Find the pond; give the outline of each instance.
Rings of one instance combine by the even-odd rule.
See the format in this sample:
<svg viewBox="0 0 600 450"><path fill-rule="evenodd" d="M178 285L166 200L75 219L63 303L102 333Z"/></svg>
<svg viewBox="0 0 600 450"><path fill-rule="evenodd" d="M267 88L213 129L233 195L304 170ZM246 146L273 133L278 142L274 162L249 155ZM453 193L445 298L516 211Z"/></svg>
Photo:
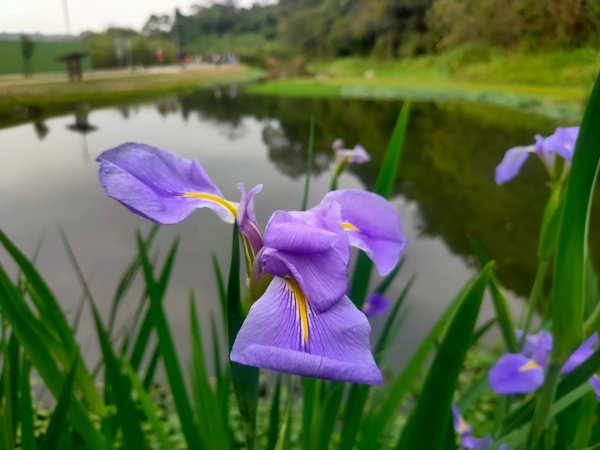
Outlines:
<svg viewBox="0 0 600 450"><path fill-rule="evenodd" d="M237 183L241 181L249 187L262 182L264 190L257 198L257 213L262 226L274 209L299 209L302 195L310 116L316 120L315 154L309 206L317 203L327 190L333 166L332 140L341 136L349 146L360 142L372 155L372 162L351 168L339 179L341 188L372 189L401 104L396 102L353 100L306 100L250 96L231 86L175 97L167 97L128 106L85 111L0 130L0 228L30 256L42 242L36 265L72 316L83 295L59 238L58 225L63 227L103 313L107 314L119 276L135 254L135 229L148 231L151 224L105 196L98 182L95 157L104 150L126 141L143 142L172 150L185 157L198 159L228 199L238 199ZM411 276L417 275L408 299L411 310L394 350L399 364L409 356L429 327L478 267L469 241L471 237L497 264L498 275L516 309L521 297L526 297L536 266L537 231L548 190L541 165L533 159L527 163L521 177L500 188L493 183L494 169L508 147L532 142L534 133L549 134L558 124L546 119L506 109L468 104L413 103L409 127L393 201L402 214L404 230L410 242L401 274L392 287L390 298L396 297ZM218 310L217 293L210 262L212 252L226 269L232 231L207 210L201 210L181 224L162 228L157 239L163 257L169 243L178 235L182 240L165 304L181 357L188 357L188 294L192 288L203 310L202 321L207 324L209 312ZM83 321L78 332L85 352L95 354L95 336L91 320ZM134 313L140 291L140 283L122 308L118 323L125 327ZM8 264L8 257L0 249L0 262ZM381 327L382 318L374 319L375 328ZM489 302L484 316L491 317Z"/></svg>

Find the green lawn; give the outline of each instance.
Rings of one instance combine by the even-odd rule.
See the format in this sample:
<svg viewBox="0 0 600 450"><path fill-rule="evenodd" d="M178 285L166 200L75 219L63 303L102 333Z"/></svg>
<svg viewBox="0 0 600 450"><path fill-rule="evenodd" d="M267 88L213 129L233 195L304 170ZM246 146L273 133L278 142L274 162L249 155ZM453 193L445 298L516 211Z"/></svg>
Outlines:
<svg viewBox="0 0 600 450"><path fill-rule="evenodd" d="M88 51L87 45L79 41L71 42L35 42L34 52L32 58L32 67L34 72L53 72L66 70L65 63L57 60L59 56L65 53L76 51ZM22 72L23 68L23 61L21 53L21 45L20 41L0 41L0 74L17 74ZM84 58L82 62L85 70L91 67L91 62L89 58Z"/></svg>
<svg viewBox="0 0 600 450"><path fill-rule="evenodd" d="M251 87L251 91L258 94L303 97L333 97L395 99L411 98L423 101L464 101L505 106L570 122L577 122L581 116L581 111L600 66L600 52L588 48L570 52L558 51L535 54L513 53L485 50L462 49L444 54L386 62L367 59L351 58L312 63L310 70L315 76L311 78L296 78L272 81Z"/></svg>

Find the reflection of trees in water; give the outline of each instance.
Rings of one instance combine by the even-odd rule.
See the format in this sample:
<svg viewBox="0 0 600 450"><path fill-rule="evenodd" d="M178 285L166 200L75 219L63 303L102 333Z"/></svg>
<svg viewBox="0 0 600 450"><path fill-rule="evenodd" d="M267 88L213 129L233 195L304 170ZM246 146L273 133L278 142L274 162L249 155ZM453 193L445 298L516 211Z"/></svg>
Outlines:
<svg viewBox="0 0 600 450"><path fill-rule="evenodd" d="M34 129L39 140L43 140L47 135L49 132L49 128L42 119L38 119L33 122Z"/></svg>
<svg viewBox="0 0 600 450"><path fill-rule="evenodd" d="M295 179L305 174L306 166L306 147L302 141L298 140L290 140L279 123L267 123L264 127L262 133L263 142L267 145L269 161L272 161L281 172ZM330 159L326 157L320 151L315 157L313 164L313 174L318 175L329 167Z"/></svg>
<svg viewBox="0 0 600 450"><path fill-rule="evenodd" d="M522 296L527 295L536 265L537 234L547 193L543 171L534 160L527 163L522 177L502 187L496 186L493 181L494 169L506 149L515 145L531 142L535 133L548 133L556 126L551 121L490 106L414 104L412 110L400 171L394 193L416 202L420 212L420 230L423 235L442 238L450 250L475 266L467 236L472 235L489 256L497 261L499 277L505 286ZM233 98L223 94L216 100L213 91L200 91L181 98L181 113L185 119L195 112L203 120L231 130L243 129L243 119L249 117L263 123L262 138L268 149L268 157L280 171L293 178L301 177L305 170L310 116L315 118L315 155L313 172L317 174L327 169L333 160L331 141L340 136L350 146L360 142L373 156L372 162L350 169L368 189L372 189L400 106L398 102L383 102L352 100L324 100L277 98L244 95Z"/></svg>

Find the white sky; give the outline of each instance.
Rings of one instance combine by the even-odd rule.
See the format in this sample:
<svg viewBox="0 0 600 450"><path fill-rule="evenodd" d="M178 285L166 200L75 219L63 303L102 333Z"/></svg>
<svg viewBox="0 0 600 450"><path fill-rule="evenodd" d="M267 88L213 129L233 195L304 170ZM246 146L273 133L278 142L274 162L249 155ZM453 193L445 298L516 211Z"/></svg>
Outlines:
<svg viewBox="0 0 600 450"><path fill-rule="evenodd" d="M129 27L140 30L151 14L173 14L175 8L179 7L183 14L189 13L193 4L211 4L210 0L67 0L72 34L77 34L83 31L101 31L110 26ZM0 32L17 33L22 32L29 33L62 34L66 33L65 19L63 9L63 0L0 0ZM237 4L241 6L248 6L260 1L246 0L238 0Z"/></svg>

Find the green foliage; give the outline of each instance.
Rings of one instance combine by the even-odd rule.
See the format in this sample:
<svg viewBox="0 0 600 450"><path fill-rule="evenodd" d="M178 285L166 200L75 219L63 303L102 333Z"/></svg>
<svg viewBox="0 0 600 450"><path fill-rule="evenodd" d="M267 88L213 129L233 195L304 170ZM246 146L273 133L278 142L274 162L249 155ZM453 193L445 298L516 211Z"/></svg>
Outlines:
<svg viewBox="0 0 600 450"><path fill-rule="evenodd" d="M148 37L141 34L126 30L109 30L103 33L90 33L85 36L85 40L90 50L90 56L93 68L104 68L134 66L149 66L160 64L155 54L159 48L163 50L165 64L171 64L176 63L176 44L171 40L158 37ZM120 53L115 49L120 46Z"/></svg>

